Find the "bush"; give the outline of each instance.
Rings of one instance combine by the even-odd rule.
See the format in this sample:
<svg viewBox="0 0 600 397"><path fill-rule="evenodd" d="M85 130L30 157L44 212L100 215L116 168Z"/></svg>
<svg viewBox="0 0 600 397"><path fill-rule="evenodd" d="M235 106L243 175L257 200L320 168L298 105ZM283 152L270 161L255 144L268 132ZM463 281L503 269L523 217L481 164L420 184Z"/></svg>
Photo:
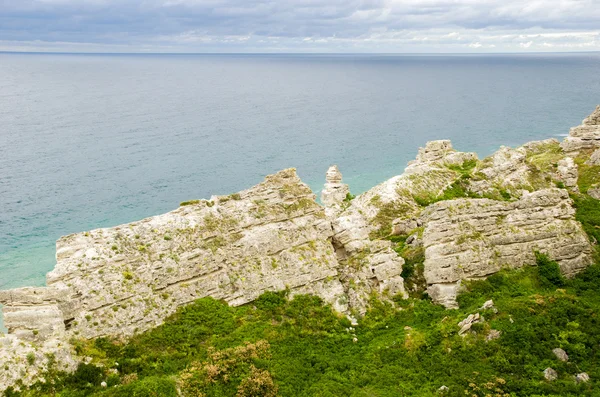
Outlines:
<svg viewBox="0 0 600 397"><path fill-rule="evenodd" d="M126 344L104 339L80 344L81 355L91 355L108 369L118 361L119 374L106 378L102 368L82 364L74 375L55 374L45 382L18 394L12 390L9 395L37 396L176 396L176 384L183 394L209 397L240 396L434 396L441 385L449 387L448 396L464 395L465 389L473 395L501 394L515 396L595 396L600 386L600 264L591 267L572 279L564 281L555 262L538 254L537 265L502 271L483 280L468 282L459 297L460 309L450 311L423 299L399 299L393 304L372 298L370 308L357 325L352 325L346 317L334 312L317 297L299 294L288 300L285 292L263 294L256 302L234 308L212 298L203 298L179 310L160 327L134 337ZM486 319L463 336L458 335L460 320L478 312ZM543 370L551 365L559 374L559 379L547 383L543 378ZM569 355L569 362L557 361L551 352L561 346ZM573 382L573 375L586 371L592 379L583 385ZM488 299L493 299L496 311L478 309ZM491 329L501 331L498 339L485 341ZM111 387L102 389L98 383L106 380Z"/></svg>
<svg viewBox="0 0 600 397"><path fill-rule="evenodd" d="M91 364L80 363L76 371L67 378L66 383L73 385L77 387L82 387L99 386L104 376L104 370L101 368Z"/></svg>
<svg viewBox="0 0 600 397"><path fill-rule="evenodd" d="M600 244L600 201L585 195L572 195L571 198L573 199L576 210L576 218L581 224L593 243Z"/></svg>
<svg viewBox="0 0 600 397"><path fill-rule="evenodd" d="M136 382L128 385L115 388L114 391L109 391L106 395L113 397L177 397L178 395L175 383L173 380L161 377L148 377Z"/></svg>
<svg viewBox="0 0 600 397"><path fill-rule="evenodd" d="M549 288L556 287L563 287L565 284L565 279L562 275L558 263L549 259L546 255L536 252L536 261L538 272L542 286Z"/></svg>

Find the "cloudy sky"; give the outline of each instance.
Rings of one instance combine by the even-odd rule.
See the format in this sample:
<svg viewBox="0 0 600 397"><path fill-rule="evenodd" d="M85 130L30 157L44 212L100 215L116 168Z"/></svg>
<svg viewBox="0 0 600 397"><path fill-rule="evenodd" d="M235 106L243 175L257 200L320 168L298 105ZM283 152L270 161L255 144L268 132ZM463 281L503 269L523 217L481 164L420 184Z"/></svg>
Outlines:
<svg viewBox="0 0 600 397"><path fill-rule="evenodd" d="M600 0L0 0L0 51L139 52L383 52L387 53L470 52L600 51Z"/></svg>

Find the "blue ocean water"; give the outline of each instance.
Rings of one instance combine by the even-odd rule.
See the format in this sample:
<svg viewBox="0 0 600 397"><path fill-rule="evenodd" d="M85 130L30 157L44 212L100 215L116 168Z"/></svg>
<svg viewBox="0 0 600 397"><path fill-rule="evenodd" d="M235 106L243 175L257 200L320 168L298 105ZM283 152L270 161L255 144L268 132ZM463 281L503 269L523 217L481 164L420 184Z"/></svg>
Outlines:
<svg viewBox="0 0 600 397"><path fill-rule="evenodd" d="M583 54L454 56L329 55L92 55L0 54L0 288L43 284L45 273L54 267L54 241L61 235L132 221L174 209L180 201L234 192L257 184L265 175L287 167L296 167L301 177L318 193L328 166L337 163L354 193L359 193L400 172L427 140L450 138L457 149L488 155L501 145L514 146L532 140L567 134L569 127L578 124L600 101L600 53Z"/></svg>

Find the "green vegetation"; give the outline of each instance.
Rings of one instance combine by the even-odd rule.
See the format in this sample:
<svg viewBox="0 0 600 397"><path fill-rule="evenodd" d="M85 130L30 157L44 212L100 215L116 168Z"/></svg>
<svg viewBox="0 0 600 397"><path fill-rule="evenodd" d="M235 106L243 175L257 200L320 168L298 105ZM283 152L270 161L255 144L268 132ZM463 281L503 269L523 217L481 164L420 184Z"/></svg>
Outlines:
<svg viewBox="0 0 600 397"><path fill-rule="evenodd" d="M392 231L392 221L400 216L411 212L412 208L409 204L399 200L391 201L392 202L382 203L380 197L376 195L371 199L371 203L380 209L377 214L371 222L378 228L369 236L373 239L380 238L384 238L390 235Z"/></svg>
<svg viewBox="0 0 600 397"><path fill-rule="evenodd" d="M75 374L48 372L49 382L39 383L22 392L8 390L6 396L177 396L177 388L185 396L435 396L439 387L448 386L448 396L594 396L600 384L600 294L600 265L593 265L574 279L566 280L560 274L556 263L538 253L537 266L501 272L482 280L467 283L465 292L459 296L460 310L447 310L426 300L395 298L395 305L374 300L368 312L354 328L346 318L335 313L317 297L299 295L287 300L287 292L267 293L251 304L234 308L208 297L181 309L160 327L134 337L127 343L102 338L76 343L79 354L95 358L92 364L81 364ZM464 336L458 336L458 322L473 313L480 313L485 319ZM543 370L550 366L560 374L557 380L550 382L543 379ZM569 362L558 361L551 351L559 346L569 354ZM587 383L575 383L573 375L586 371L592 379ZM496 309L478 309L488 299L493 299ZM492 329L500 332L499 339L485 340ZM108 388L99 386L104 380Z"/></svg>
<svg viewBox="0 0 600 397"><path fill-rule="evenodd" d="M449 165L448 168L458 174L458 178L439 195L426 194L414 195L413 198L418 205L424 207L440 201L451 200L462 198L487 198L497 200L511 200L511 194L505 190L499 188L497 194L480 195L469 190L469 183L472 178L476 177L473 173L477 165L477 160L465 160L462 165Z"/></svg>
<svg viewBox="0 0 600 397"><path fill-rule="evenodd" d="M578 173L579 171L578 182L578 187L582 193L586 193L592 186L600 184L600 166L591 166L583 163L579 165Z"/></svg>
<svg viewBox="0 0 600 397"><path fill-rule="evenodd" d="M484 197L472 192L468 188L468 182L471 177L469 174L460 174L462 175L449 186L440 194L436 196L429 195L413 196L414 199L419 205L424 207L439 201L450 200L461 198L482 198Z"/></svg>
<svg viewBox="0 0 600 397"><path fill-rule="evenodd" d="M572 195L571 198L573 199L576 210L576 218L582 225L585 231L589 236L591 241L597 244L600 243L600 200L597 200L586 195ZM596 250L600 255L600 246L596 245Z"/></svg>
<svg viewBox="0 0 600 397"><path fill-rule="evenodd" d="M479 162L475 159L470 159L472 160L466 160L461 164L463 165L455 165L457 164L448 165L448 168L458 173L463 176L470 176L476 167L478 163Z"/></svg>
<svg viewBox="0 0 600 397"><path fill-rule="evenodd" d="M526 159L529 163L541 171L546 172L553 172L557 167L559 161L565 157L565 155L560 146L559 142L550 142L548 143L539 145L532 150L528 151Z"/></svg>
<svg viewBox="0 0 600 397"><path fill-rule="evenodd" d="M180 203L180 206L185 206L199 204L200 202L200 200L188 200L190 201L185 201Z"/></svg>
<svg viewBox="0 0 600 397"><path fill-rule="evenodd" d="M351 193L347 193L346 196L343 201L348 203L353 200L356 196L357 195L352 195Z"/></svg>
<svg viewBox="0 0 600 397"><path fill-rule="evenodd" d="M351 201L354 200L355 197L356 199L356 195L352 195L352 194L348 192L345 197L343 201L341 206L343 210L347 209L351 204Z"/></svg>

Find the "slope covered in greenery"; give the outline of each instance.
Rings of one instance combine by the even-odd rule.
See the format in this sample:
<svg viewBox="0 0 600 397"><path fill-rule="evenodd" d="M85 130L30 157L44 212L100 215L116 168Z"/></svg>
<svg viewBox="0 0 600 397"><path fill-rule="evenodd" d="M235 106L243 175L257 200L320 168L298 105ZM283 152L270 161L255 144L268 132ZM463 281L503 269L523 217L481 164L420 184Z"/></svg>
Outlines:
<svg viewBox="0 0 600 397"><path fill-rule="evenodd" d="M442 385L449 387L445 395L496 396L592 396L600 378L600 322L598 316L600 305L600 265L594 265L572 280L562 279L557 264L540 255L537 267L503 271L484 280L470 283L459 299L461 310L446 310L426 300L395 300L395 306L374 301L371 310L354 328L347 319L335 313L316 297L302 296L286 299L285 293L266 293L252 304L235 308L210 298L201 299L179 311L160 327L135 337L125 344L103 339L78 344L79 353L93 357L93 364L82 364L74 374L49 373L47 381L19 394L10 390L5 395L110 396L176 396L178 389L187 396L434 396ZM473 313L480 313L485 319L464 336L458 336L458 322ZM543 370L548 367L555 369L560 377L551 383L543 378ZM569 354L569 362L560 362L551 351L559 346ZM586 371L592 379L587 383L576 383L573 376ZM498 339L485 341L491 328L502 332ZM488 299L493 299L496 309L478 309Z"/></svg>

